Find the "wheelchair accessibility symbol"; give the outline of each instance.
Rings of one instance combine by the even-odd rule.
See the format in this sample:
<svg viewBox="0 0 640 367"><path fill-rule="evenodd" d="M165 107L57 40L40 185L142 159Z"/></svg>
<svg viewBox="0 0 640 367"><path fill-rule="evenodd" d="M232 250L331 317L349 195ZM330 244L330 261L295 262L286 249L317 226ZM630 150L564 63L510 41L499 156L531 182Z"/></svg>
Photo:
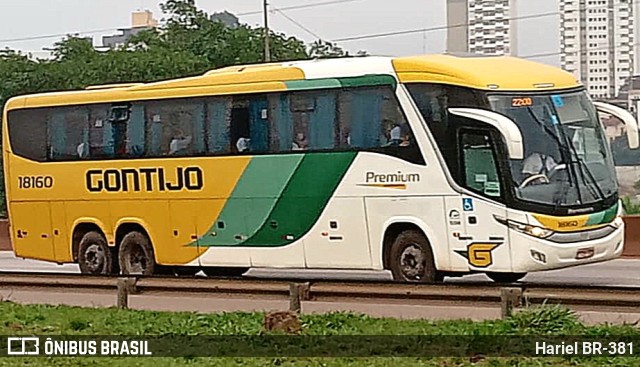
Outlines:
<svg viewBox="0 0 640 367"><path fill-rule="evenodd" d="M474 210L473 202L471 198L463 198L463 209L465 212L469 212Z"/></svg>

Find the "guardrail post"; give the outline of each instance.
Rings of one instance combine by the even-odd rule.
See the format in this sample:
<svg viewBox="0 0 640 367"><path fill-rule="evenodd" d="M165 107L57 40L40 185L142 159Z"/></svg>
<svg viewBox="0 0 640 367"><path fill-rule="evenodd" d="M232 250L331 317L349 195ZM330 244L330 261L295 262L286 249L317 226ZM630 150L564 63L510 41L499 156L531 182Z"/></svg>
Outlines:
<svg viewBox="0 0 640 367"><path fill-rule="evenodd" d="M135 293L136 289L135 290L136 282L136 278L118 278L117 285L117 307L121 309L128 309L128 297L130 293Z"/></svg>
<svg viewBox="0 0 640 367"><path fill-rule="evenodd" d="M301 300L309 300L309 283L291 283L290 286L290 293L289 291L290 297L289 310L293 312L300 313L301 311Z"/></svg>
<svg viewBox="0 0 640 367"><path fill-rule="evenodd" d="M522 288L509 287L500 289L501 305L501 310L502 320L511 316L513 312L513 308L519 306L521 301L522 293Z"/></svg>

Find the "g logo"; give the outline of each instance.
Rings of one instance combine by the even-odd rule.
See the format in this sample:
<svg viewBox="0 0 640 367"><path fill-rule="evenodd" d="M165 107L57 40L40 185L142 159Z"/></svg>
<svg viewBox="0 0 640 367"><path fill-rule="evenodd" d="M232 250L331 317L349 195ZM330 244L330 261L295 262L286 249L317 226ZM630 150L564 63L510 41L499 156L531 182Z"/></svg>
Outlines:
<svg viewBox="0 0 640 367"><path fill-rule="evenodd" d="M485 268L491 266L493 263L492 255L492 251L499 245L495 244L472 244L468 246L468 260L471 265L478 268Z"/></svg>
<svg viewBox="0 0 640 367"><path fill-rule="evenodd" d="M467 259L470 265L476 268L486 268L493 265L493 260L492 251L500 245L500 243L474 243L467 246L467 251L454 251Z"/></svg>

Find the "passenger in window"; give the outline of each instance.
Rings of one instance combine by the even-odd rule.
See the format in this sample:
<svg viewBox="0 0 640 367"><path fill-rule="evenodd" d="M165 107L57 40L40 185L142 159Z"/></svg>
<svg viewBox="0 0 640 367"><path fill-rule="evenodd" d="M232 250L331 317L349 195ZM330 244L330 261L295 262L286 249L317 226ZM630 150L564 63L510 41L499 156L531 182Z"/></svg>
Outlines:
<svg viewBox="0 0 640 367"><path fill-rule="evenodd" d="M396 123L390 131L389 134L389 143L388 145L394 146L398 146L402 141L402 129L400 125Z"/></svg>
<svg viewBox="0 0 640 367"><path fill-rule="evenodd" d="M557 164L554 158L550 155L544 153L534 152L525 159L523 164L522 173L525 177L529 177L535 175L542 174L547 175Z"/></svg>
<svg viewBox="0 0 640 367"><path fill-rule="evenodd" d="M304 134L304 133L299 132L298 134L297 132L296 138L292 145L292 150L307 150L309 146L309 144L308 140Z"/></svg>
<svg viewBox="0 0 640 367"><path fill-rule="evenodd" d="M533 150L533 151L523 162L523 166L521 172L524 179L528 179L530 177L538 175L544 175L548 179L550 174L558 164L556 160L552 154L555 148L554 144L548 143L546 139L541 139ZM541 177L541 179L537 179L531 182L531 184L538 184L545 183L544 178Z"/></svg>
<svg viewBox="0 0 640 367"><path fill-rule="evenodd" d="M239 153L248 152L250 149L250 143L251 139L243 137L240 137L237 142L236 145L236 147Z"/></svg>
<svg viewBox="0 0 640 367"><path fill-rule="evenodd" d="M401 147L406 147L411 145L412 135L409 127L407 123L402 126L402 140L399 145Z"/></svg>
<svg viewBox="0 0 640 367"><path fill-rule="evenodd" d="M174 155L189 148L192 141L192 136L185 136L183 130L177 130L170 144L169 155Z"/></svg>

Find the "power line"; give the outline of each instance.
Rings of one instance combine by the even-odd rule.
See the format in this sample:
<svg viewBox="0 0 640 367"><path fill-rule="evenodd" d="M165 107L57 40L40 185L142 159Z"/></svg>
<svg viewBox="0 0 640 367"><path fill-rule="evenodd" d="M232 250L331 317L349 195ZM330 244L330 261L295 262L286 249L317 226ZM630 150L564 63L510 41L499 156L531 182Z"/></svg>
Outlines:
<svg viewBox="0 0 640 367"><path fill-rule="evenodd" d="M332 1L328 1L309 4L303 5L297 5L279 8L279 10L286 10L284 11L312 8L323 6L333 5L340 4L344 4L359 1L364 1L362 0L334 0ZM236 16L241 16L261 14L261 11L249 11L251 12L237 13Z"/></svg>
<svg viewBox="0 0 640 367"><path fill-rule="evenodd" d="M323 38L299 22L289 16L281 9L277 8L273 8L273 10L281 15L304 31L316 38L320 40L323 40Z"/></svg>
<svg viewBox="0 0 640 367"><path fill-rule="evenodd" d="M113 28L94 30L86 31L70 32L64 33L43 35L18 38L6 39L0 39L0 43L7 43L27 41L54 38L64 37L69 35L90 34L101 33L105 32L116 31L120 29L126 28L128 27L121 27L119 28Z"/></svg>
<svg viewBox="0 0 640 367"><path fill-rule="evenodd" d="M413 29L380 33L364 35L351 36L332 40L332 42L344 42L367 39L388 37L402 35L436 31L464 27L469 27L473 25L470 23L459 23L461 24L439 26L426 28ZM531 19L535 19L554 16L558 16L563 13L559 11L554 12L540 13L522 16L517 16L500 19L504 21L515 21ZM586 13L587 10L603 9L609 9L609 5L599 5L583 9ZM639 2L640 0L632 0L628 2L629 6Z"/></svg>
<svg viewBox="0 0 640 367"><path fill-rule="evenodd" d="M358 35L331 40L331 42L346 42L358 40L389 37L417 33L425 33L435 31L471 26L471 24L462 24L448 25L424 28L396 31L364 35ZM0 43L7 43L28 41L53 38L64 37L71 34L75 35L100 33L114 31L128 27L120 27L118 28L113 28L71 32L6 39L0 39ZM302 5L284 7L273 10L278 11L286 18L307 32L317 37L317 35L306 27L285 14L281 11L311 8L322 6L350 3L364 0L334 0ZM502 20L516 21L530 19L536 19L553 16L560 15L560 12L549 12L529 15L504 18ZM264 13L264 11L255 11L235 14L238 16L258 14ZM530 57L540 57L561 54L562 53L556 53L536 55ZM589 10L600 8L608 8L608 5L590 7ZM640 2L640 0L630 0L629 5Z"/></svg>
<svg viewBox="0 0 640 367"><path fill-rule="evenodd" d="M541 53L523 56L519 56L519 58L528 59L545 57L554 56L565 54L569 55L585 53L585 54L592 51L599 51L610 50L616 47L608 44L607 46L598 47L590 48L585 48L584 51L558 52ZM635 46L640 46L640 42L634 43L627 45L632 48Z"/></svg>
<svg viewBox="0 0 640 367"><path fill-rule="evenodd" d="M344 42L367 39L378 38L410 34L436 31L441 30L445 30L455 28L468 27L472 25L467 23L461 23L463 24L448 25L432 27L389 32L355 36L340 38L332 40L334 42ZM541 13L532 15L512 17L510 18L504 18L501 20L507 21L531 19L535 19L559 15L559 12L550 12L546 13Z"/></svg>

